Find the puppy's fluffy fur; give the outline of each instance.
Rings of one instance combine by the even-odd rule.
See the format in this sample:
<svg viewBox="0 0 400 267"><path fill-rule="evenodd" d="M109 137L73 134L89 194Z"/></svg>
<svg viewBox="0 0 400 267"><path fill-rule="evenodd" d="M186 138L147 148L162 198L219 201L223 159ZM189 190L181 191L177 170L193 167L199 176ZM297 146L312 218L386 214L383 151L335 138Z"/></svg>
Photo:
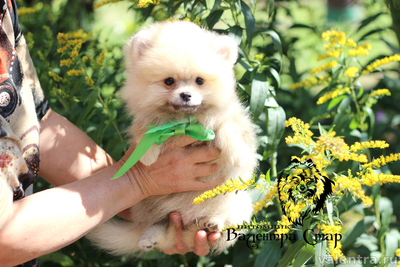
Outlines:
<svg viewBox="0 0 400 267"><path fill-rule="evenodd" d="M222 152L216 162L222 166L222 170L215 175L201 178L209 181L222 176L227 179L240 177L245 180L251 179L257 165L256 154L256 137L253 126L235 92L236 83L233 68L238 55L237 45L230 37L205 30L190 22L177 21L154 24L136 34L126 45L126 66L128 74L126 83L122 90L122 96L126 103L128 109L134 117L134 122L130 133L138 143L148 124L160 124L178 120L192 114L197 117L198 122L216 133L216 139L202 144L218 147ZM156 248L162 250L174 247L175 238L174 228L169 224L169 214L174 211L180 212L184 226L183 239L188 248L193 249L196 231L204 229L208 232L220 231L225 226L242 223L250 220L252 209L251 199L246 192L223 194L197 205L192 204L194 198L203 192L186 192L166 195L149 197L131 208L132 222L111 220L96 228L89 234L89 238L99 246L114 254L131 254ZM141 159L142 164L149 165L156 161L165 144L159 146L153 145ZM225 233L214 247L214 252L219 253L231 245L233 241L226 241Z"/></svg>

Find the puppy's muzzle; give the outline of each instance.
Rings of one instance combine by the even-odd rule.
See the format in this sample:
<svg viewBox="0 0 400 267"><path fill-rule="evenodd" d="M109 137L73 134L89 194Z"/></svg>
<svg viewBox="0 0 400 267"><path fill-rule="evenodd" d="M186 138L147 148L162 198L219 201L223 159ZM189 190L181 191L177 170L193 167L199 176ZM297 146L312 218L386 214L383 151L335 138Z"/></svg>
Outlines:
<svg viewBox="0 0 400 267"><path fill-rule="evenodd" d="M190 101L192 97L191 93L187 92L183 92L180 94L180 98L181 97L183 101L188 102Z"/></svg>

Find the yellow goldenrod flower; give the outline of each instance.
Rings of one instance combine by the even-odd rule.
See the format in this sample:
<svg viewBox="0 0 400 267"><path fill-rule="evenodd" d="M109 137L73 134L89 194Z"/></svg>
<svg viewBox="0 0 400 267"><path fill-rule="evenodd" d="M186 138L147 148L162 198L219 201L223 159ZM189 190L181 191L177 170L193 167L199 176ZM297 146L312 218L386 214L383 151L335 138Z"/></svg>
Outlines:
<svg viewBox="0 0 400 267"><path fill-rule="evenodd" d="M18 16L20 17L25 15L28 14L34 13L40 11L35 8L19 8L18 11Z"/></svg>
<svg viewBox="0 0 400 267"><path fill-rule="evenodd" d="M351 39L350 38L348 39L347 40L345 44L346 47L356 47L357 46L356 42L355 42Z"/></svg>
<svg viewBox="0 0 400 267"><path fill-rule="evenodd" d="M91 77L87 76L85 79L85 80L88 85L89 86L93 86L94 84L94 82Z"/></svg>
<svg viewBox="0 0 400 267"><path fill-rule="evenodd" d="M70 58L69 59L61 60L60 61L60 67L64 66L69 67L74 63L74 60Z"/></svg>
<svg viewBox="0 0 400 267"><path fill-rule="evenodd" d="M318 99L317 104L322 104L331 99L333 99L340 95L342 95L350 91L350 88L348 87L344 88L339 88L335 90L324 95Z"/></svg>
<svg viewBox="0 0 400 267"><path fill-rule="evenodd" d="M282 218L280 222L278 220L278 225L282 226L276 230L275 234L279 234L277 235L283 234L281 235L289 233L289 228L292 224L289 220L285 215L282 215Z"/></svg>
<svg viewBox="0 0 400 267"><path fill-rule="evenodd" d="M350 67L343 73L349 77L355 77L359 70L358 68L353 66L354 67Z"/></svg>
<svg viewBox="0 0 400 267"><path fill-rule="evenodd" d="M99 56L99 59L98 57L96 64L97 62L97 66L100 67L104 62L105 55L105 51L102 51Z"/></svg>
<svg viewBox="0 0 400 267"><path fill-rule="evenodd" d="M254 60L259 61L263 60L264 56L264 54L257 54L254 58Z"/></svg>
<svg viewBox="0 0 400 267"><path fill-rule="evenodd" d="M264 208L267 208L272 201L273 198L278 198L278 190L276 184L268 186L267 192L263 200L259 201L255 204L253 206L254 210L254 214L256 214Z"/></svg>
<svg viewBox="0 0 400 267"><path fill-rule="evenodd" d="M366 148L379 148L383 149L389 147L389 143L388 145L385 141L381 141L377 140L378 141L371 141L361 142L356 142L352 145L350 147L350 151L354 152L365 149Z"/></svg>
<svg viewBox="0 0 400 267"><path fill-rule="evenodd" d="M349 56L354 56L365 55L369 55L369 53L368 49L363 46L360 46L354 49L350 49L349 52Z"/></svg>
<svg viewBox="0 0 400 267"><path fill-rule="evenodd" d="M81 70L72 69L68 71L67 74L69 76L78 76L84 74L84 70L83 69Z"/></svg>
<svg viewBox="0 0 400 267"><path fill-rule="evenodd" d="M312 74L318 73L327 69L331 69L335 67L338 63L335 61L330 61L330 62L312 70L311 73Z"/></svg>
<svg viewBox="0 0 400 267"><path fill-rule="evenodd" d="M71 53L71 58L79 56L78 55L78 51L77 50L73 50Z"/></svg>
<svg viewBox="0 0 400 267"><path fill-rule="evenodd" d="M153 4L156 5L160 3L160 0L139 0L138 4L136 5L140 8L144 8L148 7L149 4Z"/></svg>
<svg viewBox="0 0 400 267"><path fill-rule="evenodd" d="M104 5L109 3L113 3L121 1L122 0L104 0L102 1L97 3L93 5L94 10L95 9L100 7Z"/></svg>
<svg viewBox="0 0 400 267"><path fill-rule="evenodd" d="M375 69L384 64L388 64L388 63L396 61L400 61L400 56L399 54L395 54L395 55L388 57L382 58L384 59L379 59L370 64L371 65L366 66L366 70L369 72L371 72Z"/></svg>
<svg viewBox="0 0 400 267"><path fill-rule="evenodd" d="M343 52L343 50L341 49L333 49L329 51L322 55L319 55L317 59L319 61L328 57L338 58Z"/></svg>
<svg viewBox="0 0 400 267"><path fill-rule="evenodd" d="M384 96L390 96L391 94L389 90L387 89L380 89L372 91L369 95L369 97Z"/></svg>
<svg viewBox="0 0 400 267"><path fill-rule="evenodd" d="M362 200L364 206L369 206L373 204L373 202L371 198L365 195L365 191L362 189L362 185L359 179L355 178L351 175L351 171L349 169L349 176L346 176L342 175L337 177L335 186L334 187L334 191L338 192L339 191L346 190L346 189L353 195L358 198Z"/></svg>
<svg viewBox="0 0 400 267"><path fill-rule="evenodd" d="M201 24L200 19L201 18L197 17L192 21L191 22L190 18L187 18L187 17L182 20L195 23L199 25ZM181 19L175 19L177 18L169 17L171 18L167 18L166 21L178 21Z"/></svg>
<svg viewBox="0 0 400 267"><path fill-rule="evenodd" d="M329 240L328 243L328 250L333 259L336 261L340 258L344 261L346 260L342 251L341 252L342 245L340 241L333 240ZM330 226L332 225L320 224L322 225L318 225L318 227L324 235L333 235L340 234L341 232L342 227L340 225L336 225Z"/></svg>
<svg viewBox="0 0 400 267"><path fill-rule="evenodd" d="M330 42L330 43L332 46L337 45L345 45L346 43L346 37L344 32L332 30L329 30L322 33L322 37L325 41Z"/></svg>
<svg viewBox="0 0 400 267"><path fill-rule="evenodd" d="M51 71L48 72L48 73L50 77L51 77L57 82L63 81L63 78L58 75L55 73Z"/></svg>
<svg viewBox="0 0 400 267"><path fill-rule="evenodd" d="M306 146L310 145L313 142L312 137L313 133L309 130L310 126L309 124L305 123L299 119L292 117L285 122L285 127L287 127L291 126L291 127L294 132L294 136L287 136L285 139L286 143L290 144L302 144Z"/></svg>
<svg viewBox="0 0 400 267"><path fill-rule="evenodd" d="M362 182L364 185L371 186L376 185L374 184L379 183L381 185L388 183L400 183L400 175L384 174L382 173L378 174L373 172L373 169L372 171L368 171L363 177Z"/></svg>
<svg viewBox="0 0 400 267"><path fill-rule="evenodd" d="M86 33L82 30L84 29L79 29L79 30L72 32L70 32L66 33L66 37L69 39L82 39L84 41L92 35L90 33Z"/></svg>
<svg viewBox="0 0 400 267"><path fill-rule="evenodd" d="M209 190L203 193L199 196L194 199L193 203L195 204L199 204L203 202L204 200L212 198L220 194L222 194L234 191L238 191L243 190L248 188L248 186L253 184L254 182L251 180L246 181L242 182L238 179L234 180L228 180L225 184L221 184L221 185L211 190Z"/></svg>
<svg viewBox="0 0 400 267"><path fill-rule="evenodd" d="M379 168L380 167L394 161L398 161L400 158L400 153L395 153L397 154L391 154L388 156L380 156L379 158L375 159L369 163L365 164L362 165L363 168L366 169L370 168L375 167Z"/></svg>

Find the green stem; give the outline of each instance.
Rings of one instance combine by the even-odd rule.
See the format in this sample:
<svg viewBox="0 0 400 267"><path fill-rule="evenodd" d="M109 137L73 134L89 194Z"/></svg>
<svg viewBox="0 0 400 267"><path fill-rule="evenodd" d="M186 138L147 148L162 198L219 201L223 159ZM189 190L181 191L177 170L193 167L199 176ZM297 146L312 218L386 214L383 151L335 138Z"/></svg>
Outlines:
<svg viewBox="0 0 400 267"><path fill-rule="evenodd" d="M357 100L357 95L356 97L355 91L353 86L350 86L351 91L351 95L356 107L358 119L360 124L360 129L363 133L365 131L364 126L364 121L363 116L362 116L360 107Z"/></svg>
<svg viewBox="0 0 400 267"><path fill-rule="evenodd" d="M100 89L98 86L98 98L107 114L110 120L112 120L112 124L116 131L122 143L124 140L114 120L113 121L110 113L108 109L101 96ZM126 153L126 149L124 149L125 154Z"/></svg>
<svg viewBox="0 0 400 267"><path fill-rule="evenodd" d="M237 16L236 10L234 6L233 0L229 1L228 2L232 15L233 19L235 23L235 25L239 25L238 21Z"/></svg>
<svg viewBox="0 0 400 267"><path fill-rule="evenodd" d="M375 198L374 201L375 215L377 219L378 229L378 235L382 226L380 218L380 214L378 205L379 199L379 197ZM379 240L381 252L381 262L383 265L385 254L385 248L384 239L385 235L383 233ZM381 266L383 266L382 264Z"/></svg>

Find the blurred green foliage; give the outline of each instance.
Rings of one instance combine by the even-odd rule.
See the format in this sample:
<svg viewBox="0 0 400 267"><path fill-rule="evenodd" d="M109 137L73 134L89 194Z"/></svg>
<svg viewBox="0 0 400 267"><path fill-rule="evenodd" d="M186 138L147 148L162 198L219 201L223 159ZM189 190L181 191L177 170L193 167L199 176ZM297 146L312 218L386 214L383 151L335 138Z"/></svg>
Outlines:
<svg viewBox="0 0 400 267"><path fill-rule="evenodd" d="M271 180L276 179L278 172L288 164L292 155L301 155L301 149L287 146L281 139L284 134L284 120L294 115L306 122L317 116L326 112L326 106L315 104L321 89L291 91L288 86L307 78L310 70L318 65L317 56L323 53L322 31L332 28L341 30L356 41L368 41L374 48L363 64L400 52L398 40L398 24L393 25L393 21L399 14L389 12L398 7L396 0L388 0L389 10L383 0L366 0L352 7L361 19L350 21L330 21L326 19L328 11L323 1L190 0L166 1L139 9L136 1L112 1L93 10L93 1L37 0L17 1L20 12L19 22L28 44L42 86L53 110L63 115L85 132L102 147L116 160L122 157L127 146L123 136L131 120L124 114L122 102L118 99L118 91L124 81L124 70L122 62L122 45L142 25L172 17L197 21L203 26L232 36L238 42L240 54L236 70L238 83L237 93L249 107L255 123L259 126L260 162L259 173L265 173L271 168ZM41 257L41 266L271 266L276 266L291 245L288 241L281 250L276 242L260 242L257 249L249 249L244 242L240 242L219 256L198 257L194 254L166 256L156 252L148 254L141 258L112 257L94 248L87 239L84 238L57 252ZM348 196L338 208L345 232L343 251L346 256L361 256L368 257L382 253L392 257L399 241L398 233L400 214L400 185L394 184L381 186L375 185L370 192L378 204L371 208L366 208ZM355 136L349 126L351 121L343 120L334 129L350 143L366 140L385 140L390 144L385 153L400 152L400 93L399 65L393 64L383 73L375 73L361 81L366 92L380 88L388 88L393 95L382 99L373 107L374 123L367 122L369 130ZM276 206L271 206L257 215L261 221L267 214L270 221L280 220L280 212ZM324 128L331 128L336 110L344 106L339 103L332 111L331 116L317 120ZM393 164L381 170L386 173L400 174L400 165ZM35 185L36 191L50 187L45 181L39 180ZM343 164L332 167L339 170L353 167ZM317 260L312 257L307 266L319 265ZM381 216L383 225L377 226L376 215ZM362 266L377 266L368 262Z"/></svg>

